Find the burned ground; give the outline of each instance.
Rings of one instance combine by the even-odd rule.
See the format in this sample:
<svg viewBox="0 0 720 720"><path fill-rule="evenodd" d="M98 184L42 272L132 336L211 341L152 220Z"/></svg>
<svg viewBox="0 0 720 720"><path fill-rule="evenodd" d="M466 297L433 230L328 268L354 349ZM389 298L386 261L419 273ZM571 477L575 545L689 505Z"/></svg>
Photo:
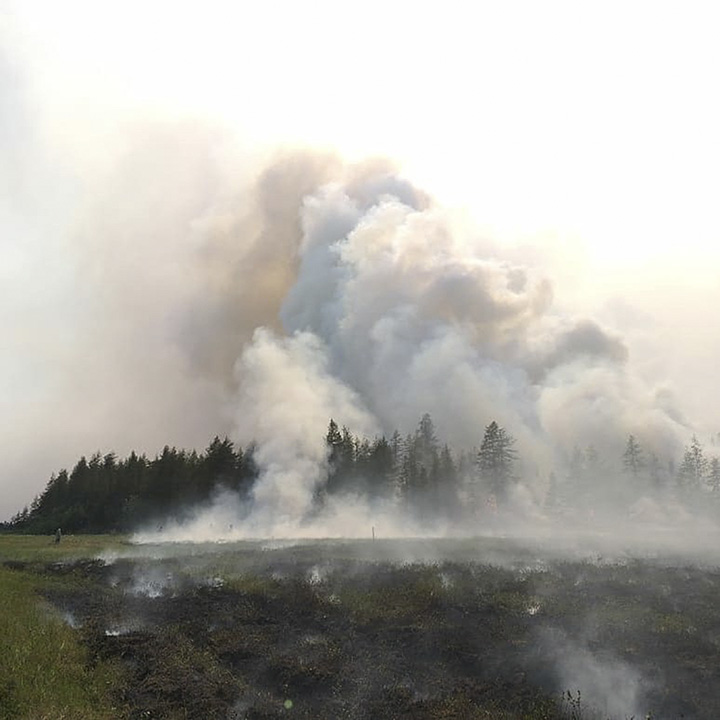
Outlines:
<svg viewBox="0 0 720 720"><path fill-rule="evenodd" d="M504 566L438 557L431 561L403 563L365 556L344 545L265 548L247 545L215 554L209 549L188 556L179 551L152 559L140 556L24 568L78 580L47 591L46 598L79 630L93 660L117 660L126 677L117 700L128 718L510 718L538 719L628 717L651 711L656 718L720 718L720 573L713 569L646 559L611 562L557 560L530 563L523 553ZM565 690L574 694L564 705L557 700Z"/></svg>

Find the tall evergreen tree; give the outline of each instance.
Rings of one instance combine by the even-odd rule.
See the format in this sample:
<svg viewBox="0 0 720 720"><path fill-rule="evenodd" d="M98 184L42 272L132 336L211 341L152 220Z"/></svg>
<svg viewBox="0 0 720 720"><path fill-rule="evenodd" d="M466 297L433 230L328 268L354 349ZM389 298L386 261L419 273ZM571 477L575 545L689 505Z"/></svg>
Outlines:
<svg viewBox="0 0 720 720"><path fill-rule="evenodd" d="M714 457L710 460L707 480L710 487L713 492L717 492L720 491L720 460L718 457Z"/></svg>
<svg viewBox="0 0 720 720"><path fill-rule="evenodd" d="M661 474L661 466L659 458L655 453L651 453L647 464L649 479L654 487L659 487L662 481Z"/></svg>
<svg viewBox="0 0 720 720"><path fill-rule="evenodd" d="M318 493L318 501L323 502L324 494L338 492L351 486L355 478L357 450L360 444L347 427L343 426L340 430L334 420L331 419L326 436L326 442L328 450L328 476L326 487Z"/></svg>
<svg viewBox="0 0 720 720"><path fill-rule="evenodd" d="M545 498L545 507L552 511L556 511L560 504L559 490L557 476L555 472L551 471L548 478L548 486Z"/></svg>
<svg viewBox="0 0 720 720"><path fill-rule="evenodd" d="M434 424L429 414L425 413L421 419L416 430L415 437L415 449L419 463L429 469L437 457L439 445Z"/></svg>
<svg viewBox="0 0 720 720"><path fill-rule="evenodd" d="M417 488L419 473L419 465L416 450L416 445L414 436L408 434L404 439L402 445L402 459L399 476L400 495L406 500L413 500Z"/></svg>
<svg viewBox="0 0 720 720"><path fill-rule="evenodd" d="M241 489L243 470L242 463L242 451L236 453L233 443L226 437L222 440L216 435L205 452L197 468L198 480L196 484L202 499L208 498L215 487L222 486L235 490Z"/></svg>
<svg viewBox="0 0 720 720"><path fill-rule="evenodd" d="M340 447L342 443L342 436L336 422L331 417L326 436L326 443L328 451L328 460L331 468L339 464L340 456Z"/></svg>
<svg viewBox="0 0 720 720"><path fill-rule="evenodd" d="M390 479L392 490L392 494L396 499L402 495L404 454L404 441L398 430L396 429L390 439L389 443L392 461L392 469Z"/></svg>
<svg viewBox="0 0 720 720"><path fill-rule="evenodd" d="M388 498L393 494L393 483L394 465L393 452L390 444L384 436L376 439L371 448L364 472L368 489L373 497Z"/></svg>
<svg viewBox="0 0 720 720"><path fill-rule="evenodd" d="M437 510L440 497L440 468L439 443L434 424L429 413L425 413L419 422L413 440L413 449L417 466L417 475L412 489L413 501L422 515L434 514Z"/></svg>
<svg viewBox="0 0 720 720"><path fill-rule="evenodd" d="M680 485L686 489L694 490L699 488L704 480L707 469L707 463L702 446L694 434L690 445L686 447L681 465L678 471L678 478Z"/></svg>
<svg viewBox="0 0 720 720"><path fill-rule="evenodd" d="M626 473L637 479L645 465L642 449L633 434L629 434L623 456L623 465Z"/></svg>
<svg viewBox="0 0 720 720"><path fill-rule="evenodd" d="M437 478L436 482L438 487L437 503L438 511L445 514L448 517L457 517L459 510L459 475L458 468L448 444L444 444L439 454L437 469Z"/></svg>
<svg viewBox="0 0 720 720"><path fill-rule="evenodd" d="M493 420L486 428L480 449L477 458L477 465L481 481L485 482L498 501L505 499L510 484L514 478L513 471L513 466L517 458L517 453L514 448L515 439Z"/></svg>

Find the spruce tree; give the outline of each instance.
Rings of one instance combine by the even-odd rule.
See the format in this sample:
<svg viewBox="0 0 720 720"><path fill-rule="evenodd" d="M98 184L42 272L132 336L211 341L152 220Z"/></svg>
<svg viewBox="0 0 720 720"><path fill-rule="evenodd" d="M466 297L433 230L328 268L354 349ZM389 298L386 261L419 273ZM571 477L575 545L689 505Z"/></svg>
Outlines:
<svg viewBox="0 0 720 720"><path fill-rule="evenodd" d="M623 464L626 473L637 479L645 465L642 449L633 434L629 434L623 456Z"/></svg>
<svg viewBox="0 0 720 720"><path fill-rule="evenodd" d="M713 457L709 463L708 484L713 492L718 492L720 489L720 459L717 457Z"/></svg>
<svg viewBox="0 0 720 720"><path fill-rule="evenodd" d="M513 470L513 465L517 458L517 453L513 447L515 439L493 420L485 429L483 440L477 458L477 465L481 481L485 482L498 501L505 499L510 483L514 479Z"/></svg>
<svg viewBox="0 0 720 720"><path fill-rule="evenodd" d="M695 435L693 435L690 446L686 447L681 465L678 472L678 480L681 486L687 489L698 489L701 485L705 477L707 469L707 461L704 455L703 448Z"/></svg>

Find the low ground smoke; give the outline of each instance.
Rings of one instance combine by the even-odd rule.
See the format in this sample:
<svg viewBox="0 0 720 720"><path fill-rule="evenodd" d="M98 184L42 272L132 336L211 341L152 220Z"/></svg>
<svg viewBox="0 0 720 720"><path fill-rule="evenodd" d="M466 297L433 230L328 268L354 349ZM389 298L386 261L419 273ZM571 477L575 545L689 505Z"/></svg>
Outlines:
<svg viewBox="0 0 720 720"><path fill-rule="evenodd" d="M568 692L585 707L599 712L604 719L621 720L630 717L644 717L647 709L643 707L643 682L640 673L627 663L607 652L594 652L587 646L574 641L561 632L548 629L543 631L539 646L556 674L558 694Z"/></svg>

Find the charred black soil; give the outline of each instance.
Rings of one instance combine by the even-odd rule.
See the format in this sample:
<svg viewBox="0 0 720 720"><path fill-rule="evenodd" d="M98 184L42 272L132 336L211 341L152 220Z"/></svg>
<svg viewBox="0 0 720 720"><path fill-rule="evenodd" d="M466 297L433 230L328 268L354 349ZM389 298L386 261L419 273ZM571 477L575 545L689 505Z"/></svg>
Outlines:
<svg viewBox="0 0 720 720"><path fill-rule="evenodd" d="M53 575L71 575L78 580L47 591L47 599L79 630L93 660L114 658L124 669L125 682L117 699L127 718L314 718L524 718L531 719L629 717L716 719L720 714L720 571L645 559L606 563L558 561L528 564L527 557L504 566L446 560L402 563L362 558L336 547L334 552L298 547L225 549L221 560L211 554L172 555L152 560L141 557L24 567ZM566 690L573 697L557 701Z"/></svg>

